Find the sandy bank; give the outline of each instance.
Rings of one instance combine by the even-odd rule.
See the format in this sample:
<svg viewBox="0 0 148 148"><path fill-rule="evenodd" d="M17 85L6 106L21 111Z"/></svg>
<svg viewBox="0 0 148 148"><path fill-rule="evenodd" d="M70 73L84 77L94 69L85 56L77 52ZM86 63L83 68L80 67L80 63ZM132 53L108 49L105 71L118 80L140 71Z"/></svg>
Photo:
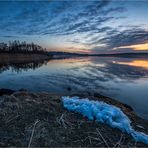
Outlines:
<svg viewBox="0 0 148 148"><path fill-rule="evenodd" d="M71 112L64 109L62 104L60 95L45 93L16 92L10 95L4 95L0 97L0 116L1 120L0 125L0 147L5 146L14 146L25 147L29 146L34 147L44 147L46 146L63 147L67 146L72 147L76 147L80 146L87 147L100 147L107 146L111 147L124 146L130 146L134 147L137 146L146 147L146 145L142 143L136 143L133 138L128 135L123 133L117 129L113 129L107 125L99 123L94 121L90 121L84 117L76 113ZM121 108L123 112L127 114L130 119L132 120L134 128L138 130L143 132L148 133L147 126L147 121L144 120L135 115L132 110L120 103L116 101L103 97L99 97L99 100L102 100L108 103L113 104ZM88 96L91 99L98 100L98 97Z"/></svg>

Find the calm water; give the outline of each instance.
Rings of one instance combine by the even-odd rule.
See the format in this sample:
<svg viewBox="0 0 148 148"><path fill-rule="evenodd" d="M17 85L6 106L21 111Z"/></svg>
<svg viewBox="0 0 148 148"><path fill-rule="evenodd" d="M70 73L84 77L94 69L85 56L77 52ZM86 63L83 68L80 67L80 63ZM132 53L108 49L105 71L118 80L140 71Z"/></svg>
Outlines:
<svg viewBox="0 0 148 148"><path fill-rule="evenodd" d="M0 65L0 87L3 88L17 89L24 88L28 90L39 92L44 91L60 93L68 94L69 93L67 89L69 87L73 88L72 89L71 93L87 92L97 92L107 96L116 98L118 100L131 106L135 111L138 114L142 117L148 119L148 59L126 58L120 58L88 57L86 58L65 59L59 60L52 60L47 62L37 63L22 64L12 65Z"/></svg>

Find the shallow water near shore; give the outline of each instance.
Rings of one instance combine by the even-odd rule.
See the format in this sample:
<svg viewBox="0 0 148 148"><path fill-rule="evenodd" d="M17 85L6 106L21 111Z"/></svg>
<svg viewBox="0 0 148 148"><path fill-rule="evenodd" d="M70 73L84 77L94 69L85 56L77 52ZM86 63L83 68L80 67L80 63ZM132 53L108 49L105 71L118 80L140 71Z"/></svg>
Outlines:
<svg viewBox="0 0 148 148"><path fill-rule="evenodd" d="M53 93L58 93L68 95L74 93L87 92L94 93L96 92L116 99L131 106L138 115L148 120L148 100L148 59L129 58L103 57L86 57L78 58L61 59L55 60L51 60L47 62L22 64L13 65L5 64L0 64L0 88L8 88L17 90L21 88L26 89L30 91L40 92L45 91Z"/></svg>

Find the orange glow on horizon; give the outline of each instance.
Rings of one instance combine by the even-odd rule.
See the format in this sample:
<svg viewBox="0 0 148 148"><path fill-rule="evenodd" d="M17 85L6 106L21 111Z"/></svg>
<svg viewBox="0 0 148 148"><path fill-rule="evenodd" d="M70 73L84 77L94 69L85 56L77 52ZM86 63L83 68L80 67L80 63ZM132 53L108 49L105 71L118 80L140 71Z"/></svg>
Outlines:
<svg viewBox="0 0 148 148"><path fill-rule="evenodd" d="M56 51L64 52L75 53L88 54L90 53L90 50L84 49L72 49L74 50L66 49L60 49L62 50L58 50Z"/></svg>
<svg viewBox="0 0 148 148"><path fill-rule="evenodd" d="M126 46L123 46L115 48L113 49L115 50L121 48L119 49L130 48L134 50L148 50L148 43L144 43L142 44L138 44Z"/></svg>
<svg viewBox="0 0 148 148"><path fill-rule="evenodd" d="M125 65L133 66L137 67L141 67L148 68L148 60L135 60L131 62L113 62L115 63Z"/></svg>
<svg viewBox="0 0 148 148"><path fill-rule="evenodd" d="M49 47L48 50L49 51L64 52L75 53L76 53L88 54L92 51L87 48L81 47L83 48L79 47Z"/></svg>

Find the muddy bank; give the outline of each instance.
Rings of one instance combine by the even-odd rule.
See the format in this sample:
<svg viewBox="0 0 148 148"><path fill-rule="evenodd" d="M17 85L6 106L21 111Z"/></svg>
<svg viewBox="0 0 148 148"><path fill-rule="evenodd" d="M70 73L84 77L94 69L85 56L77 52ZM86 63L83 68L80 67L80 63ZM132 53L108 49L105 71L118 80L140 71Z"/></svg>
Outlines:
<svg viewBox="0 0 148 148"><path fill-rule="evenodd" d="M76 113L70 112L63 108L60 95L45 93L32 93L21 90L23 91L13 93L8 95L2 95L0 98L0 120L1 118L0 126L0 147L8 146L29 147L44 147L46 146L63 147L67 146L72 147L76 147L80 146L87 147L104 147L133 146L146 147L147 145L140 143L135 142L132 137L122 132L117 129L114 129L104 124L98 123L94 121L90 121L84 117ZM130 109L120 103L116 101L111 100L108 98L102 97L86 96L91 99L102 100L108 103L114 104L122 109L129 117L132 121L135 129L148 133L147 126L147 121L144 120L135 115Z"/></svg>
<svg viewBox="0 0 148 148"><path fill-rule="evenodd" d="M24 62L31 62L43 60L47 60L51 58L49 55L43 54L22 54L18 53L14 54L2 53L0 53L0 64L7 64L11 63L12 64Z"/></svg>

